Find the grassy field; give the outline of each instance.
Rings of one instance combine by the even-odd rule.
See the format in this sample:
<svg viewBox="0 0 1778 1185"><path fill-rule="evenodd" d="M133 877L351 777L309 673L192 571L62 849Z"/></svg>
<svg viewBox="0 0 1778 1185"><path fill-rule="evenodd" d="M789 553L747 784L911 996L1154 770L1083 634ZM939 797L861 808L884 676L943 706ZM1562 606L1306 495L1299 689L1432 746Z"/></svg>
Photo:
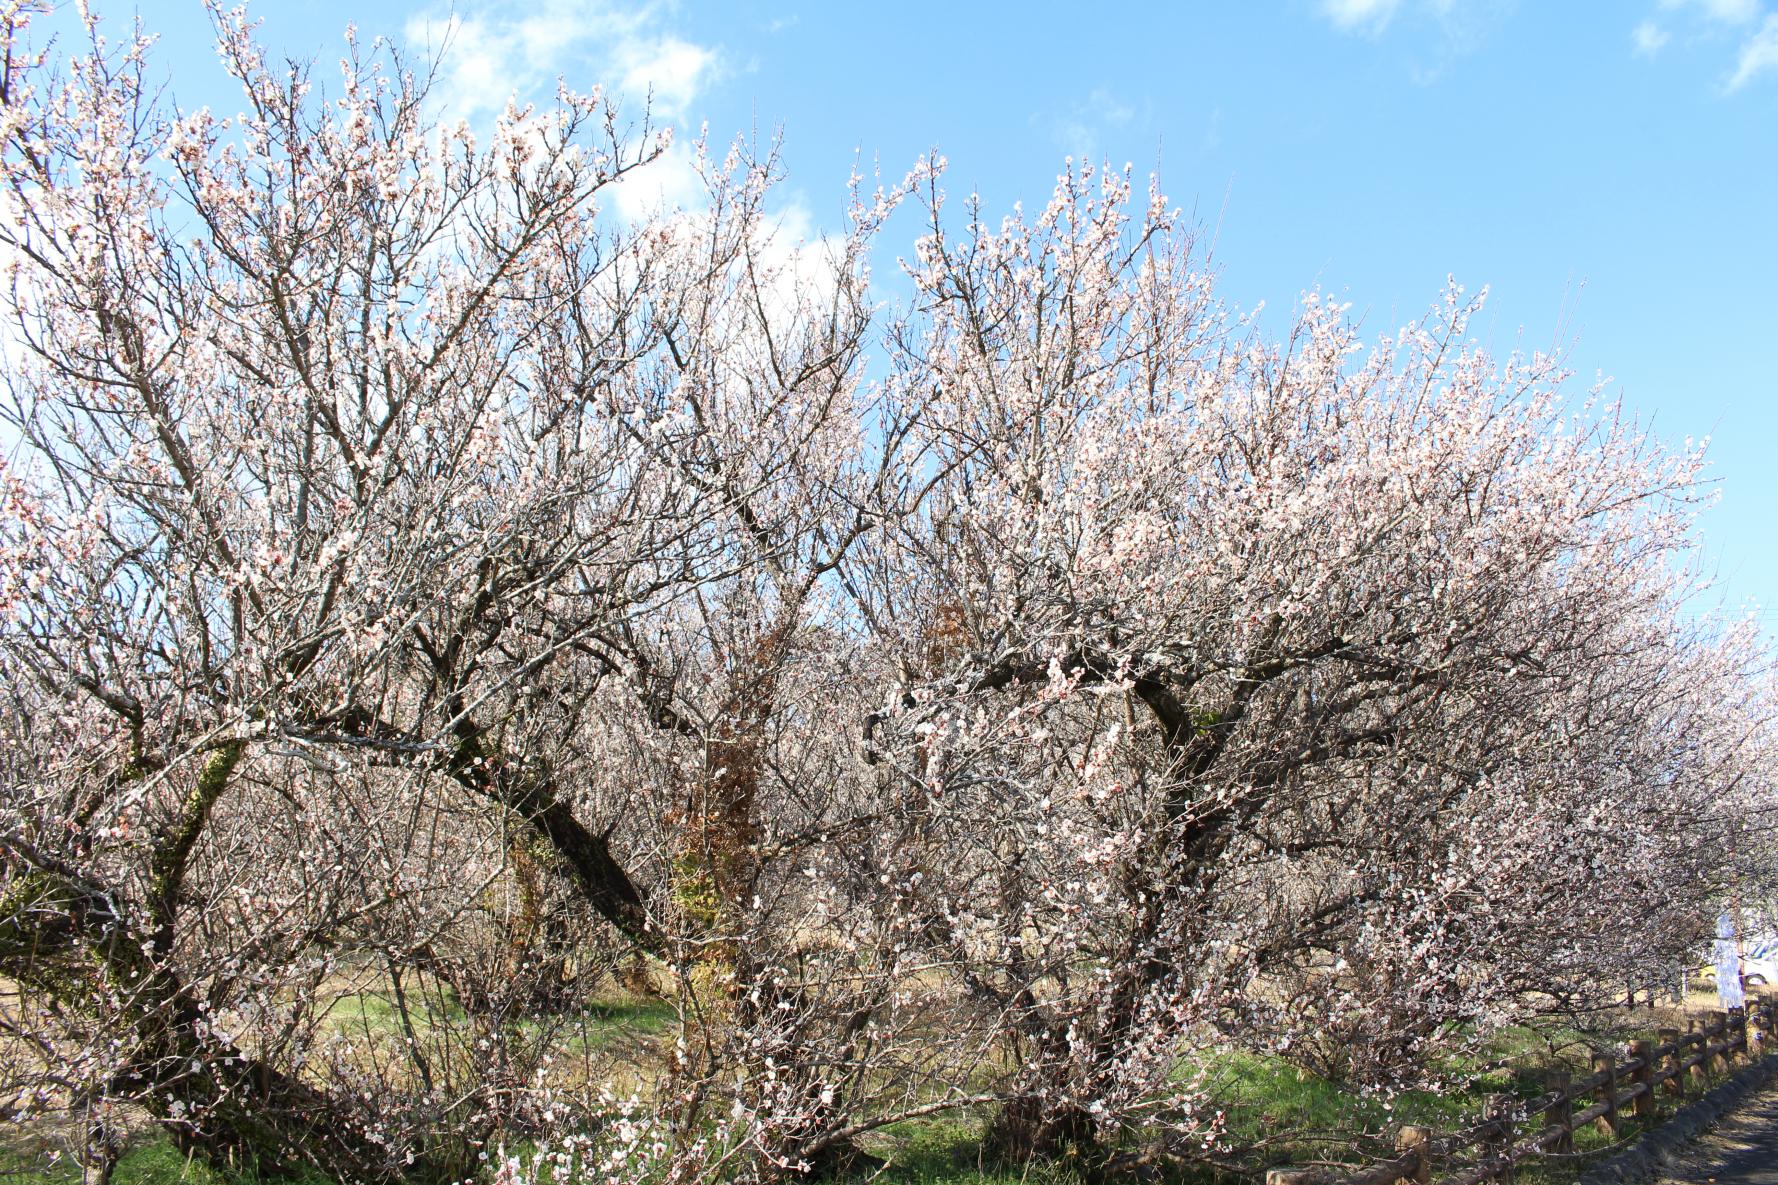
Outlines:
<svg viewBox="0 0 1778 1185"><path fill-rule="evenodd" d="M1345 1165L1389 1153L1395 1129L1409 1122L1448 1132L1472 1124L1495 1094L1535 1099L1544 1091L1545 1071L1562 1065L1582 1077L1592 1049L1652 1035L1658 1026L1684 1020L1682 1010L1641 1011L1616 1013L1591 1031L1551 1025L1510 1029L1496 1035L1475 1058L1439 1067L1451 1087L1443 1092L1360 1093L1271 1057L1226 1054L1204 1067L1224 1110L1228 1148L1239 1160L1207 1148L1202 1164L1169 1177L1179 1185L1203 1185L1250 1180L1267 1165ZM983 1160L980 1117L949 1116L897 1125L874 1136L868 1150L888 1163L870 1179L883 1185L1067 1185L1076 1179L1066 1162L1008 1169ZM66 1145L51 1133L17 1125L0 1135L0 1185L77 1185L84 1180L81 1167L58 1151ZM248 1185L187 1161L153 1128L143 1128L115 1170L113 1185ZM574 1040L593 1050L659 1037L671 1026L671 1009L659 1001L611 1000L595 1005L576 1026ZM1524 1166L1517 1178L1526 1185L1562 1185L1584 1169L1588 1153L1602 1153L1617 1145L1591 1127L1577 1135L1577 1157ZM330 1015L343 1028L379 1029L394 1024L386 1000L369 993L343 996ZM1627 1121L1620 1142L1634 1138L1637 1129ZM1662 1118L1673 1109L1673 1100L1662 1098Z"/></svg>
<svg viewBox="0 0 1778 1185"><path fill-rule="evenodd" d="M173 1185L176 1181L194 1185L234 1185L198 1164L188 1163L163 1137L148 1137L129 1149L117 1166L112 1179L113 1185ZM35 1147L31 1137L20 1135L0 1148L0 1182L22 1185L82 1185L83 1173L82 1167L69 1158L51 1159L56 1154L48 1147Z"/></svg>

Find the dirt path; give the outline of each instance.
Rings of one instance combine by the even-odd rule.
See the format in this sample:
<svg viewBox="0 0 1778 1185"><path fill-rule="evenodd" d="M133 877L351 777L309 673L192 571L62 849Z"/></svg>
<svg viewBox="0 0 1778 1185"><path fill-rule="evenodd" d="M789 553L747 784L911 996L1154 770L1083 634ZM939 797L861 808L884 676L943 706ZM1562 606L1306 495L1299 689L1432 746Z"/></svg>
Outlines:
<svg viewBox="0 0 1778 1185"><path fill-rule="evenodd" d="M1701 1140L1683 1162L1670 1169L1662 1179L1663 1185L1778 1185L1778 1085L1753 1096L1724 1119L1718 1127Z"/></svg>

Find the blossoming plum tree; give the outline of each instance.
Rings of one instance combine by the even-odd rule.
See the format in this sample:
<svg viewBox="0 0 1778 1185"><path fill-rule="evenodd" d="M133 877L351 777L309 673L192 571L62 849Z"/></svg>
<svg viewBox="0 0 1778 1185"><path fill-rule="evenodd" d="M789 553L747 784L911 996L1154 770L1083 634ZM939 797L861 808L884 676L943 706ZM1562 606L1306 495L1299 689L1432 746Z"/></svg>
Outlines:
<svg viewBox="0 0 1778 1185"><path fill-rule="evenodd" d="M1132 215L1126 179L1067 174L1038 218L989 226L973 209L960 236L935 215L912 270L923 315L897 329L902 371L954 397L924 425L950 472L925 509L882 533L871 620L946 623L944 660L922 665L920 637L899 639L908 678L871 736L943 822L942 859L972 878L929 881L927 935L968 965L968 995L1009 1029L1026 1087L1003 1112L999 1132L1017 1150L1097 1140L1120 1104L1159 1106L1190 1042L1265 1034L1274 1047L1374 1082L1399 1081L1434 1035L1519 1014L1532 999L1593 999L1636 959L1684 949L1709 882L1696 862L1723 857L1663 820L1724 811L1769 787L1754 755L1770 709L1752 682L1761 661L1746 636L1713 643L1674 617L1700 458L1667 455L1612 411L1565 412L1552 359L1513 359L1501 370L1464 338L1473 303L1453 289L1427 320L1366 348L1338 310L1311 298L1286 344L1268 347L1217 309L1158 196ZM1652 937L1648 909L1657 901L1689 922Z"/></svg>
<svg viewBox="0 0 1778 1185"><path fill-rule="evenodd" d="M1245 1046L1383 1087L1415 1079L1429 1050L1529 1012L1594 1004L1648 959L1682 956L1730 876L1756 877L1750 846L1722 842L1744 808L1770 799L1770 702L1757 640L1682 616L1701 457L1669 453L1609 406L1571 407L1552 359L1492 360L1466 338L1474 303L1453 288L1424 321L1367 344L1339 309L1311 297L1282 344L1221 307L1188 231L1156 190L1135 201L1128 176L1070 167L1033 217L950 216L937 161L854 203L842 234L792 246L768 218L775 161L701 155L706 204L619 226L604 209L609 189L663 146L595 94L505 112L487 139L430 120L424 89L388 51L349 54L335 92L266 62L244 17L215 10L221 58L245 96L238 119L172 110L151 95L143 37L54 60L30 49L30 5L8 7L0 118L10 431L0 535L0 1018L20 1106L137 1108L195 1155L268 1168L313 1165L343 1181L464 1180L508 1139L539 1148L538 1172L681 1181L844 1168L869 1132L908 1117L976 1107L1009 1156L1073 1149L1101 1170L1138 1137L1181 1148L1216 1132L1208 1051ZM674 1016L643 1073L623 1079L564 1033L590 989L618 973ZM899 310L872 294L869 253L901 209L925 216ZM384 1029L339 1019L372 981L395 1013Z"/></svg>

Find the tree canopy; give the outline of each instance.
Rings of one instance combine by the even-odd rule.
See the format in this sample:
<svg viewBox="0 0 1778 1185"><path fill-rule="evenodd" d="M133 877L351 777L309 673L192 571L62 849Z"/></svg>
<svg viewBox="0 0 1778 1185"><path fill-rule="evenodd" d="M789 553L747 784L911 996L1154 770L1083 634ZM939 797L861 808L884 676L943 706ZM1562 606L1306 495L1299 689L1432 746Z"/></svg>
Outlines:
<svg viewBox="0 0 1778 1185"><path fill-rule="evenodd" d="M1381 1089L1425 1080L1430 1053L1531 1013L1583 1008L1695 948L1730 878L1764 876L1742 821L1771 804L1772 702L1759 640L1693 613L1692 517L1707 495L1700 453L1670 451L1614 404L1571 394L1557 358L1489 356L1467 331L1478 302L1454 286L1414 325L1368 338L1340 307L1309 295L1282 341L1221 304L1189 224L1126 174L1070 166L1042 208L1001 219L947 203L939 160L855 196L842 232L792 245L770 219L774 159L703 156L704 201L629 224L606 212L611 188L662 148L596 93L505 112L487 137L433 119L422 81L384 51L351 55L335 82L269 64L244 16L217 13L221 60L244 96L239 117L175 110L153 92L147 39L53 55L31 49L28 5L7 9L0 110L7 456L0 547L0 1088L47 1107L100 1098L142 1110L194 1154L367 1182L464 1180L504 1141L618 1181L770 1177L845 1164L863 1134L908 1117L974 1107L1009 1156L1072 1150L1101 1165L1133 1139L1179 1150L1216 1132L1205 1051L1260 1048ZM672 1015L658 1064L620 1073L562 1032L600 983L658 998ZM877 243L910 217L922 221L895 301L870 276ZM341 1029L337 1011L368 976L392 987L393 1027Z"/></svg>

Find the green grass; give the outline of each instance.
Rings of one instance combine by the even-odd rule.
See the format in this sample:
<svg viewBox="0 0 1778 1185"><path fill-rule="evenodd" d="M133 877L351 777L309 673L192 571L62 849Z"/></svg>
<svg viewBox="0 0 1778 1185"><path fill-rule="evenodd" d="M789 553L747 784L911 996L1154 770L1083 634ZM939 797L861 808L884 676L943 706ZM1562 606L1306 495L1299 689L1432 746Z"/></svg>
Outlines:
<svg viewBox="0 0 1778 1185"><path fill-rule="evenodd" d="M616 1026L652 1035L662 1032L677 1018L676 1008L667 1000L645 999L610 1002L594 1002L585 1009L585 1014L589 1019L601 1024Z"/></svg>
<svg viewBox="0 0 1778 1185"><path fill-rule="evenodd" d="M584 1008L579 1025L570 1020L564 1031L572 1035L567 1042L569 1050L576 1053L594 1052L605 1048L626 1037L654 1037L666 1032L677 1020L677 1011L668 1000L648 1000L595 1002Z"/></svg>
<svg viewBox="0 0 1778 1185"><path fill-rule="evenodd" d="M1449 1127L1458 1125L1480 1100L1467 1093L1451 1094L1411 1091L1388 1097L1361 1094L1298 1068L1278 1058L1240 1053L1227 1054L1216 1068L1216 1079L1222 1084L1229 1141L1240 1146L1283 1131L1381 1133L1387 1128L1404 1123ZM1497 1092L1505 1083L1490 1082Z"/></svg>
<svg viewBox="0 0 1778 1185"><path fill-rule="evenodd" d="M338 996L325 1013L327 1020L341 1031L368 1032L400 1036L400 1017L393 999L387 992L367 990ZM467 1013L451 993L441 997L430 993L408 995L409 1017L417 1029L423 1030L442 1024L460 1024L467 1020Z"/></svg>
<svg viewBox="0 0 1778 1185"><path fill-rule="evenodd" d="M113 1185L226 1185L220 1177L202 1164L188 1162L169 1140L157 1134L146 1138L128 1150L117 1165L112 1179ZM0 1185L80 1185L83 1175L81 1167L66 1155L54 1160L49 1149L26 1149L21 1142L0 1146Z"/></svg>
<svg viewBox="0 0 1778 1185"><path fill-rule="evenodd" d="M112 1185L332 1185L313 1173L292 1177L264 1178L252 1173L222 1174L198 1162L188 1160L162 1132L147 1132L126 1150L113 1172ZM84 1176L80 1165L67 1155L56 1157L49 1147L31 1149L21 1140L0 1142L0 1185L81 1185Z"/></svg>
<svg viewBox="0 0 1778 1185"><path fill-rule="evenodd" d="M588 1039L597 1040L598 1030L608 1036L620 1033L653 1036L665 1031L676 1020L676 1011L670 1001L647 998L595 1001L587 1004L578 1015L568 1014L543 1020L528 1017L517 1022L521 1030L534 1032L547 1025L557 1025L569 1032L583 1025L593 1034ZM363 991L339 996L328 1008L326 1019L340 1031L367 1031L384 1036L402 1036L400 1018L391 995L382 991ZM409 1019L421 1031L445 1025L460 1026L468 1023L469 1014L450 992L442 996L409 994Z"/></svg>
<svg viewBox="0 0 1778 1185"><path fill-rule="evenodd" d="M880 1173L869 1173L869 1180L887 1185L1077 1185L1079 1177L1064 1164L1040 1163L1017 1169L986 1162L982 1157L980 1123L967 1118L947 1117L906 1121L884 1129L868 1151L890 1162Z"/></svg>
<svg viewBox="0 0 1778 1185"><path fill-rule="evenodd" d="M1355 1160L1354 1151L1373 1158L1392 1153L1394 1131L1407 1124L1428 1126L1440 1134L1463 1130L1481 1120L1493 1096L1506 1094L1530 1102L1546 1094L1547 1071L1565 1067L1575 1079L1589 1075L1591 1049L1611 1048L1621 1058L1621 1041L1634 1037L1653 1038L1655 1033L1625 1026L1591 1033L1549 1024L1504 1029L1471 1055L1451 1057L1434 1069L1452 1085L1446 1092L1404 1091L1386 1097L1361 1093L1270 1057L1236 1053L1223 1055L1212 1068L1225 1109L1229 1146L1261 1149L1249 1167ZM1575 1158L1533 1159L1522 1163L1516 1176L1521 1185L1559 1185L1573 1180L1592 1161L1588 1153L1601 1154L1634 1140L1643 1128L1625 1111L1617 1140L1590 1125L1575 1134ZM1683 1100L1661 1095L1651 1127L1665 1120ZM1435 1164L1434 1177L1455 1169ZM1589 1102L1576 1100L1575 1110L1585 1109Z"/></svg>
<svg viewBox="0 0 1778 1185"><path fill-rule="evenodd" d="M1450 1057L1434 1068L1449 1086L1442 1092L1367 1093L1319 1077L1276 1057L1231 1051L1186 1071L1193 1078L1200 1070L1225 1118L1224 1146L1240 1156L1240 1162L1171 1174L1172 1185L1197 1185L1247 1179L1243 1173L1281 1164L1352 1163L1390 1154L1395 1131L1403 1124L1424 1124L1443 1134L1465 1128L1480 1118L1491 1096L1505 1093L1530 1101L1543 1094L1546 1068L1565 1065L1577 1079L1589 1073L1589 1048L1653 1034L1626 1028L1590 1033L1551 1024L1505 1029L1469 1055ZM983 1115L959 1113L891 1125L866 1140L867 1151L888 1163L857 1178L887 1185L1077 1185L1079 1178L1067 1162L1010 1167L987 1160L982 1149ZM576 1016L524 1024L561 1024L560 1041L576 1052L622 1051L621 1043L668 1034L677 1019L670 1002L653 999L595 1001ZM185 1160L164 1136L151 1131L127 1152L113 1178L115 1185L248 1185ZM51 1160L52 1142L19 1129L0 1136L0 1185L79 1185L82 1170L70 1159ZM331 1007L328 1019L343 1027L395 1035L400 1025L391 1001L376 992L343 996ZM1586 1163L1569 1159L1555 1162L1528 1161L1519 1171L1520 1185L1561 1185L1577 1176ZM1576 1135L1577 1152L1603 1151L1614 1143L1591 1126ZM446 1014L415 1014L415 1025L458 1024L467 1019L451 999ZM1636 1128L1626 1115L1622 1140L1634 1139ZM1661 1119L1670 1114L1676 1101L1663 1095Z"/></svg>

